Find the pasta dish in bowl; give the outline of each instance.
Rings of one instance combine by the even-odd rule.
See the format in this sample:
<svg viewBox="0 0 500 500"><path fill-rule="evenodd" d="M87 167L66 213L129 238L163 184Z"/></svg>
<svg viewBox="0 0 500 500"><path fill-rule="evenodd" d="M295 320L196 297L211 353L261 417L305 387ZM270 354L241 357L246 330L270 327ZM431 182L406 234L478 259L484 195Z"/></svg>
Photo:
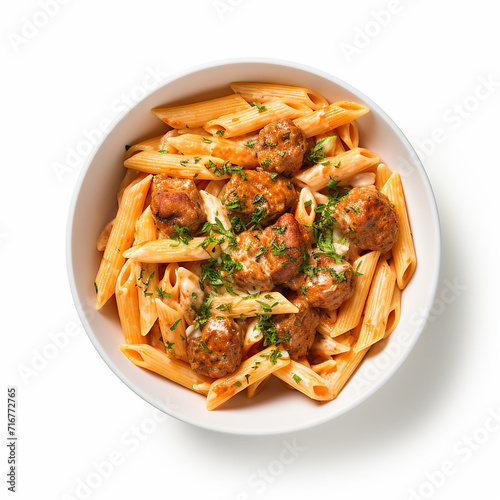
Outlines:
<svg viewBox="0 0 500 500"><path fill-rule="evenodd" d="M84 175L70 218L70 275L83 321L97 349L122 380L151 403L174 416L203 427L230 432L264 434L307 427L339 415L374 392L401 364L419 335L422 325L411 324L404 305L415 300L431 302L436 284L429 286L429 276L437 277L439 234L434 202L425 174L404 137L377 106L333 79L298 68L266 62L227 63L188 73L150 95L119 122L98 150ZM98 196L99 221L77 222L85 194ZM287 425L261 427L262 418L278 411L289 412L292 407L294 415ZM91 253L76 245L80 226L98 242ZM425 226L434 239L431 246L419 247L419 230ZM390 355L375 378L363 379L363 372ZM81 258L86 263L87 277L74 266ZM210 88L198 88L198 81L210 81ZM117 192L118 206L113 208L111 200ZM423 211L429 218L419 223Z"/></svg>

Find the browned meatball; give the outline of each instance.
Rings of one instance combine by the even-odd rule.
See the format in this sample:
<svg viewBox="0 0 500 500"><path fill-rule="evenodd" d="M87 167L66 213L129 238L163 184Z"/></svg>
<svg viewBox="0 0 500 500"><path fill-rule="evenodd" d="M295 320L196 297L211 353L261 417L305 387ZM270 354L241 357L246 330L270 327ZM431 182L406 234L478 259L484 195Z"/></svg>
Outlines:
<svg viewBox="0 0 500 500"><path fill-rule="evenodd" d="M316 333L316 329L319 323L319 315L316 309L310 307L307 301L304 297L300 296L290 301L298 308L300 312L280 315L276 315L273 319L275 323L276 330L280 338L285 338L289 336L288 342L283 342L283 347L288 350L291 358L295 360L308 354L311 347L314 342Z"/></svg>
<svg viewBox="0 0 500 500"><path fill-rule="evenodd" d="M289 180L282 176L278 176L273 179L271 173L260 171L246 170L243 177L238 174L233 174L224 189L222 195L223 201L230 214L237 215L246 224L251 224L253 213L257 216L254 221L259 220L263 227L273 222L288 209L295 205L297 201L297 194L294 186Z"/></svg>
<svg viewBox="0 0 500 500"><path fill-rule="evenodd" d="M287 175L291 175L301 168L308 148L308 142L304 132L289 119L285 119L270 123L261 129L256 146L259 165L268 172L275 172Z"/></svg>
<svg viewBox="0 0 500 500"><path fill-rule="evenodd" d="M313 259L305 269L306 272L299 275L285 286L295 290L305 298L311 307L318 307L333 310L337 308L353 294L354 276L352 268L348 262L337 264L333 258L327 256L321 255L317 259Z"/></svg>
<svg viewBox="0 0 500 500"><path fill-rule="evenodd" d="M342 231L352 239L360 249L385 252L389 251L397 240L398 232L398 217L388 198L374 187L356 187L351 190L347 197L337 203L335 216L341 227Z"/></svg>
<svg viewBox="0 0 500 500"><path fill-rule="evenodd" d="M242 268L234 272L232 276L235 282L241 287L248 290L271 291L275 285L286 282L296 276L303 261L303 257L306 247L301 227L292 214L286 213L277 220L275 224L262 231L246 231L237 236L237 248L231 252L232 259L242 264Z"/></svg>
<svg viewBox="0 0 500 500"><path fill-rule="evenodd" d="M188 359L193 370L198 373L213 378L219 378L231 373L241 364L243 348L244 335L242 330L238 324L233 320L228 318L212 317L203 325L200 335L192 334L187 337L187 351Z"/></svg>
<svg viewBox="0 0 500 500"><path fill-rule="evenodd" d="M172 235L176 233L174 226L185 227L192 233L196 231L206 220L203 206L203 202L194 182L189 179L170 177L164 174L159 174L154 176L152 185L151 208L158 230L166 236Z"/></svg>

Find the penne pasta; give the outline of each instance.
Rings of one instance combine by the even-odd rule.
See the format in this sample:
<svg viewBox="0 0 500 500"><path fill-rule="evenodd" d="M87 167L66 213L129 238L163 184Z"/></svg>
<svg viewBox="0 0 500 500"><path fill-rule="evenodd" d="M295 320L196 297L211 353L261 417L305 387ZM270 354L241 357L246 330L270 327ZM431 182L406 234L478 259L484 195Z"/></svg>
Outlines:
<svg viewBox="0 0 500 500"><path fill-rule="evenodd" d="M320 163L299 172L293 176L293 182L301 187L307 187L312 191L318 191L326 187L330 179L338 181L348 178L377 164L380 162L380 157L376 154L368 150L361 148L356 148L332 157L327 157Z"/></svg>
<svg viewBox="0 0 500 500"><path fill-rule="evenodd" d="M179 284L178 273L179 267L178 263L170 263L166 266L163 279L159 282L159 287L163 293L160 294L160 298L161 297L169 298L174 301L177 302L179 298Z"/></svg>
<svg viewBox="0 0 500 500"><path fill-rule="evenodd" d="M359 147L359 133L357 125L354 121L345 124L337 127L336 133L348 148L349 149L353 149Z"/></svg>
<svg viewBox="0 0 500 500"><path fill-rule="evenodd" d="M204 136L192 134L185 134L169 139L169 143L179 151L186 155L198 155L213 156L221 158L225 158L232 163L248 168L254 168L258 166L257 156L255 150L237 142L217 136L212 136L208 137L208 133Z"/></svg>
<svg viewBox="0 0 500 500"><path fill-rule="evenodd" d="M339 127L352 121L360 117L369 112L369 108L363 105L351 102L341 101L332 104L325 108L320 109L295 119L294 123L304 131L306 137L311 137Z"/></svg>
<svg viewBox="0 0 500 500"><path fill-rule="evenodd" d="M306 228L312 235L312 223L314 222L316 214L315 211L318 205L316 201L315 197L311 191L307 188L302 188L299 195L299 200L295 212L295 216L296 220L306 227Z"/></svg>
<svg viewBox="0 0 500 500"><path fill-rule="evenodd" d="M169 358L168 356L152 346L145 344L134 345L122 344L119 347L123 354L132 362L136 365L154 372L176 383L201 394L207 395L209 391L212 379L198 374L191 370L190 365L180 360Z"/></svg>
<svg viewBox="0 0 500 500"><path fill-rule="evenodd" d="M110 297L114 294L118 276L125 262L124 252L132 245L134 236L135 224L143 209L143 205L151 182L152 176L143 177L139 182L131 185L125 189L122 200L119 206L115 221L108 240L95 281L96 296L96 309L100 310Z"/></svg>
<svg viewBox="0 0 500 500"><path fill-rule="evenodd" d="M375 185L377 189L377 190L381 191L383 187L392 174L390 170L384 163L380 163L377 167Z"/></svg>
<svg viewBox="0 0 500 500"><path fill-rule="evenodd" d="M234 113L222 116L205 124L204 128L210 133L214 135L219 131L224 133L224 137L228 138L249 133L261 128L273 121L289 118L295 118L309 112L311 109L304 105L287 103L280 99L271 101L264 105L252 106L248 109Z"/></svg>
<svg viewBox="0 0 500 500"><path fill-rule="evenodd" d="M326 336L336 337L356 327L360 320L370 288L372 280L380 254L378 251L373 251L360 257L354 262L353 267L359 274L356 278L353 293L350 298L341 305L338 312L336 322L323 322L318 327L318 331Z"/></svg>
<svg viewBox="0 0 500 500"><path fill-rule="evenodd" d="M295 313L299 310L279 292L270 292L265 294L260 294L256 297L252 295L241 296L237 295L221 295L213 297L211 305L212 314L229 317L250 317L259 314L278 314Z"/></svg>
<svg viewBox="0 0 500 500"><path fill-rule="evenodd" d="M111 221L107 223L105 227L102 230L97 240L96 247L98 251L104 251L106 247L115 219L112 219Z"/></svg>
<svg viewBox="0 0 500 500"><path fill-rule="evenodd" d="M278 370L273 372L273 375L281 379L291 387L306 395L312 399L320 401L328 401L332 399L332 394L327 382L323 378L310 368L291 359L290 363Z"/></svg>
<svg viewBox="0 0 500 500"><path fill-rule="evenodd" d="M175 240L165 239L147 242L143 244L134 246L124 253L125 257L145 263L160 263L183 262L205 260L213 257L217 257L220 253L220 248L212 242L205 251L201 246L205 239L202 237L195 237L187 244Z"/></svg>
<svg viewBox="0 0 500 500"><path fill-rule="evenodd" d="M172 136L174 131L170 131L166 134L145 140L131 146L127 148L125 155L125 159L129 158L135 154L142 151L149 151L154 152L165 151L171 153L176 153L175 149L169 150L167 140L167 136Z"/></svg>
<svg viewBox="0 0 500 500"><path fill-rule="evenodd" d="M399 220L399 229L398 238L392 249L392 253L396 269L397 282L400 289L404 289L412 278L416 268L417 262L414 244L409 221L405 198L401 181L400 174L395 172L387 181L382 189L382 193L386 195L393 204Z"/></svg>
<svg viewBox="0 0 500 500"><path fill-rule="evenodd" d="M247 356L247 354L252 347L260 342L263 338L262 331L258 327L258 323L257 319L253 319L248 325L246 329L243 347L243 357Z"/></svg>
<svg viewBox="0 0 500 500"><path fill-rule="evenodd" d="M384 337L386 330L386 326L389 314L396 276L394 272L386 261L381 260L378 264L373 277L372 283L365 307L363 320L357 342L353 347L354 352L359 352L379 341Z"/></svg>
<svg viewBox="0 0 500 500"><path fill-rule="evenodd" d="M279 349L274 346L271 346L266 349L243 361L236 371L224 377L215 380L210 387L207 397L207 410L213 410L253 383L258 381L279 370L290 363L288 351Z"/></svg>
<svg viewBox="0 0 500 500"><path fill-rule="evenodd" d="M270 374L263 378L247 387L247 396L248 398L252 398L256 396L271 377L272 374Z"/></svg>
<svg viewBox="0 0 500 500"><path fill-rule="evenodd" d="M400 321L401 311L401 296L402 292L397 283L394 287L394 289L389 309L389 313L388 318L386 323L386 327L384 335L384 339L388 337L395 329Z"/></svg>
<svg viewBox="0 0 500 500"><path fill-rule="evenodd" d="M127 260L122 268L117 280L116 288L115 292L118 314L126 344L136 344L147 343L146 338L142 336L141 332L140 317L140 313L136 288L136 280L133 261Z"/></svg>
<svg viewBox="0 0 500 500"><path fill-rule="evenodd" d="M152 111L157 117L175 129L179 129L201 127L207 122L226 114L235 113L252 107L239 95L235 94L231 95L185 105L154 108Z"/></svg>
<svg viewBox="0 0 500 500"><path fill-rule="evenodd" d="M316 91L302 87L284 85L268 83L250 82L232 82L230 85L232 90L236 93L240 94L244 99L250 103L255 102L264 103L274 99L287 98L297 102L300 102L314 110L320 109L329 105L327 100Z"/></svg>
<svg viewBox="0 0 500 500"><path fill-rule="evenodd" d="M142 151L128 159L124 163L125 167L153 174L159 174L163 173L172 176L184 178L204 180L212 180L225 179L230 176L223 171L224 160L215 157L171 154L163 154L158 152Z"/></svg>
<svg viewBox="0 0 500 500"><path fill-rule="evenodd" d="M179 310L164 304L159 298L155 299L158 312L158 320L161 333L167 356L179 359L187 362L186 324L182 314Z"/></svg>

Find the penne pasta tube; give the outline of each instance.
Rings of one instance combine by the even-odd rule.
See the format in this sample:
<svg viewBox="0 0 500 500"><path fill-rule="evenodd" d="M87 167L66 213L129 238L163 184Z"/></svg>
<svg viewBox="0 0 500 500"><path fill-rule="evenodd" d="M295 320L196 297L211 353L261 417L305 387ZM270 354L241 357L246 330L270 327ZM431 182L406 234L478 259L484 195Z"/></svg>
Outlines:
<svg viewBox="0 0 500 500"><path fill-rule="evenodd" d="M225 230L230 230L232 226L231 225L226 207L222 203L218 198L211 194L203 190L199 191L204 203L207 222L214 224L216 224L216 219L219 219L223 226ZM224 249L227 247L227 241L220 246Z"/></svg>
<svg viewBox="0 0 500 500"><path fill-rule="evenodd" d="M219 194L223 188L225 184L225 182L223 181L219 181L211 180L204 189L204 191L212 195L213 196L218 197Z"/></svg>
<svg viewBox="0 0 500 500"><path fill-rule="evenodd" d="M158 321L156 321L146 337L147 341L146 343L159 350L163 353L165 353L165 347L163 342L161 333L159 328Z"/></svg>
<svg viewBox="0 0 500 500"><path fill-rule="evenodd" d="M368 347L358 352L351 350L347 352L340 354L335 357L336 365L337 369L329 374L325 376L334 400L344 387L370 348Z"/></svg>
<svg viewBox="0 0 500 500"><path fill-rule="evenodd" d="M405 198L401 181L400 174L396 172L386 182L381 192L386 195L393 204L399 220L399 232L397 240L392 249L392 253L396 269L397 282L400 289L404 289L412 278L416 268L417 262L414 244L409 221Z"/></svg>
<svg viewBox="0 0 500 500"><path fill-rule="evenodd" d="M323 378L310 368L291 359L289 364L279 370L273 372L273 375L281 379L291 387L303 393L312 399L320 401L328 401L332 399L332 395L327 383Z"/></svg>
<svg viewBox="0 0 500 500"><path fill-rule="evenodd" d="M139 182L131 185L125 189L109 238L95 281L95 286L97 295L96 300L96 309L100 310L110 297L114 294L118 276L125 262L124 252L132 245L134 237L135 223L142 212L145 199L151 182L152 176L143 177Z"/></svg>
<svg viewBox="0 0 500 500"><path fill-rule="evenodd" d="M169 131L168 133L163 135L154 137L140 142L129 147L126 151L125 155L125 159L129 158L135 154L142 151L149 151L153 152L166 151L168 150L168 144L165 139L165 135L166 135L173 131ZM167 151L170 153L174 153L177 151Z"/></svg>
<svg viewBox="0 0 500 500"><path fill-rule="evenodd" d="M356 327L360 321L373 277L380 254L378 251L373 251L360 257L354 262L353 267L360 275L356 276L354 283L354 288L353 293L350 298L341 305L338 312L336 321L332 323L328 322L321 323L318 327L318 331L325 336L336 337Z"/></svg>
<svg viewBox="0 0 500 500"><path fill-rule="evenodd" d="M329 375L337 370L337 365L336 361L332 359L326 360L326 361L316 364L310 366L311 370L312 370L319 375L324 378L324 377ZM348 351L343 351L346 352Z"/></svg>
<svg viewBox="0 0 500 500"><path fill-rule="evenodd" d="M205 239L202 237L196 237L187 244L174 240L168 239L164 239L147 242L143 244L134 246L125 252L125 257L145 263L160 263L183 262L205 260L213 257L217 257L220 253L220 247L212 242L205 251L201 246Z"/></svg>
<svg viewBox="0 0 500 500"><path fill-rule="evenodd" d="M140 316L137 291L136 290L136 279L132 260L127 260L122 268L118 277L115 291L118 314L126 344L136 344L147 343L146 338L141 335Z"/></svg>
<svg viewBox="0 0 500 500"><path fill-rule="evenodd" d="M171 154L164 154L156 152L146 151L141 151L124 162L125 167L153 174L159 174L163 173L171 176L194 179L205 180L203 179L211 180L226 179L230 175L223 173L224 160L215 157Z"/></svg>
<svg viewBox="0 0 500 500"><path fill-rule="evenodd" d="M233 373L214 381L211 386L207 398L207 410L213 410L253 383L258 381L279 370L290 363L288 351L279 349L274 346L271 346L266 349L245 360Z"/></svg>
<svg viewBox="0 0 500 500"><path fill-rule="evenodd" d="M121 182L117 192L117 198L118 206L120 205L122 197L124 192L127 187L140 181L144 177L139 171L131 169L125 169L125 175Z"/></svg>
<svg viewBox="0 0 500 500"><path fill-rule="evenodd" d="M205 124L204 128L210 133L214 135L219 131L224 132L224 137L228 138L249 133L260 129L272 121L288 118L292 119L302 115L311 110L305 105L285 103L282 99L270 101L264 105L252 106L248 109L234 113L222 116Z"/></svg>
<svg viewBox="0 0 500 500"><path fill-rule="evenodd" d="M213 297L211 305L211 314L229 317L250 317L259 314L276 314L297 313L299 309L290 302L279 292L270 292L256 297L252 295L240 296L228 295L221 295Z"/></svg>
<svg viewBox="0 0 500 500"><path fill-rule="evenodd" d="M213 156L226 159L232 163L248 168L254 168L258 166L257 156L255 149L247 147L232 140L214 136L208 137L208 133L204 136L192 134L185 134L169 139L169 144L173 145L177 150L186 155L198 155Z"/></svg>
<svg viewBox="0 0 500 500"><path fill-rule="evenodd" d="M315 211L318 205L316 201L315 197L311 191L307 188L302 188L299 195L299 200L295 212L295 217L298 222L305 226L308 231L312 234L312 223L314 222L316 214Z"/></svg>
<svg viewBox="0 0 500 500"><path fill-rule="evenodd" d="M247 109L251 107L239 94L232 94L227 96L199 102L184 105L154 108L152 111L157 117L175 129L202 127L207 122L226 114L235 113Z"/></svg>
<svg viewBox="0 0 500 500"><path fill-rule="evenodd" d="M375 185L377 189L377 190L382 191L382 189L385 184L392 174L390 170L384 163L380 163L377 167Z"/></svg>
<svg viewBox="0 0 500 500"><path fill-rule="evenodd" d="M159 299L155 299L158 312L159 325L167 356L179 359L188 362L187 356L186 327L182 312L165 304Z"/></svg>
<svg viewBox="0 0 500 500"><path fill-rule="evenodd" d="M257 319L253 319L248 325L246 329L243 347L243 357L245 357L251 348L258 343L263 339L263 335L261 331L257 326L258 322Z"/></svg>
<svg viewBox="0 0 500 500"><path fill-rule="evenodd" d="M328 157L318 164L301 171L293 176L293 182L301 187L307 187L312 191L319 191L327 186L330 178L339 181L350 177L375 165L380 162L380 157L376 154L368 150L361 148L356 148L332 157Z"/></svg>
<svg viewBox="0 0 500 500"><path fill-rule="evenodd" d="M150 370L174 382L194 391L204 395L208 394L212 380L191 370L189 364L177 359L170 358L164 353L147 344L133 345L122 344L119 347L123 354L133 363L137 366Z"/></svg>
<svg viewBox="0 0 500 500"><path fill-rule="evenodd" d="M341 101L329 105L329 106L318 110L295 119L294 123L303 130L307 137L311 137L339 127L352 121L369 112L369 108L363 105L351 102Z"/></svg>
<svg viewBox="0 0 500 500"><path fill-rule="evenodd" d="M357 125L354 121L345 124L337 127L336 133L349 149L353 149L359 147L359 133Z"/></svg>
<svg viewBox="0 0 500 500"><path fill-rule="evenodd" d="M263 378L247 387L247 396L248 398L252 398L256 396L271 377L271 374L270 374Z"/></svg>
<svg viewBox="0 0 500 500"><path fill-rule="evenodd" d="M318 335L317 336L310 350L310 354L313 355L319 356L326 359L331 356L339 354L346 351L350 350L350 346L343 344L328 336Z"/></svg>
<svg viewBox="0 0 500 500"><path fill-rule="evenodd" d="M359 352L372 345L384 337L393 293L396 276L394 272L386 261L379 261L373 277L372 283L365 307L364 311L364 315L358 339L353 348L354 352Z"/></svg>
<svg viewBox="0 0 500 500"><path fill-rule="evenodd" d="M178 263L169 263L166 267L163 278L159 284L160 291L164 292L159 294L160 297L165 297L177 302L179 298L179 284L178 273L179 267Z"/></svg>
<svg viewBox="0 0 500 500"><path fill-rule="evenodd" d="M393 293L389 310L389 314L387 320L385 333L383 339L387 338L396 328L400 320L401 312L401 299L402 291L396 283Z"/></svg>
<svg viewBox="0 0 500 500"><path fill-rule="evenodd" d="M230 84L231 88L234 92L239 94L247 101L251 103L254 102L264 103L273 99L286 98L302 103L314 110L320 109L329 105L328 101L316 91L302 87L266 83L252 82L234 82Z"/></svg>
<svg viewBox="0 0 500 500"><path fill-rule="evenodd" d="M192 325L197 315L196 310L200 310L205 294L202 290L200 285L199 276L181 266L178 271L179 287L179 299L180 309L183 313L188 325Z"/></svg>
<svg viewBox="0 0 500 500"><path fill-rule="evenodd" d="M136 277L136 292L138 296L138 300L140 315L140 321L141 333L144 337L149 331L158 318L158 315L155 300L158 295L158 287L159 281L157 264L151 264L134 261L134 273Z"/></svg>

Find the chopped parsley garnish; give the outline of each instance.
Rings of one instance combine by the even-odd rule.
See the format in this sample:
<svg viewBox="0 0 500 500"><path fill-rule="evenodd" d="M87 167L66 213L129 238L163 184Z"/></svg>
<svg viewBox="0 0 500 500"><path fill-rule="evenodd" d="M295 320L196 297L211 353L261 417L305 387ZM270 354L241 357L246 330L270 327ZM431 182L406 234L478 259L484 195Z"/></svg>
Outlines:
<svg viewBox="0 0 500 500"><path fill-rule="evenodd" d="M294 374L292 378L293 378L296 383L299 384L301 381L302 380L301 377L296 374Z"/></svg>
<svg viewBox="0 0 500 500"><path fill-rule="evenodd" d="M223 286L224 286L227 292L233 295L237 295L233 288L233 281L231 276L234 271L239 271L243 267L241 263L233 260L229 254L223 252L220 257L220 260L212 258L205 264L201 266L200 286L203 291L205 279L209 283L212 288L218 289Z"/></svg>
<svg viewBox="0 0 500 500"><path fill-rule="evenodd" d="M199 162L201 159L201 157L197 156L196 155L193 159L195 164L199 163Z"/></svg>
<svg viewBox="0 0 500 500"><path fill-rule="evenodd" d="M272 164L272 160L270 158L266 158L265 160L261 162L261 166L268 166Z"/></svg>
<svg viewBox="0 0 500 500"><path fill-rule="evenodd" d="M336 180L331 177L330 178L327 185L329 189L337 190L336 189L337 184L341 181Z"/></svg>
<svg viewBox="0 0 500 500"><path fill-rule="evenodd" d="M264 147L274 148L277 147L278 143L276 142L268 142L267 139L264 143Z"/></svg>
<svg viewBox="0 0 500 500"><path fill-rule="evenodd" d="M280 174L276 172L272 174L271 175L271 179L274 181L277 177L277 176Z"/></svg>
<svg viewBox="0 0 500 500"><path fill-rule="evenodd" d="M285 331L286 332L277 332L276 325L273 320L271 315L267 314L261 315L257 314L258 319L257 328L262 332L264 340L264 347L272 345L277 345L283 342L288 342L290 339L290 333Z"/></svg>
<svg viewBox="0 0 500 500"><path fill-rule="evenodd" d="M305 295L307 290L306 291L306 287L304 286L302 286L300 290L300 294L303 295Z"/></svg>
<svg viewBox="0 0 500 500"><path fill-rule="evenodd" d="M310 164L317 164L327 156L325 152L323 151L325 146L329 145L336 140L336 136L329 136L317 142L313 148L306 157L306 162Z"/></svg>
<svg viewBox="0 0 500 500"><path fill-rule="evenodd" d="M176 329L178 325L182 319L183 318L179 318L179 319L175 321L171 327L169 328L171 332L172 331L176 330Z"/></svg>
<svg viewBox="0 0 500 500"><path fill-rule="evenodd" d="M265 219L267 215L267 211L264 207L260 207L255 210L251 216L251 219L249 225L248 230L252 230L256 228L258 229L262 229L261 222Z"/></svg>
<svg viewBox="0 0 500 500"><path fill-rule="evenodd" d="M359 269L363 261L361 260L358 264L355 271L354 276L361 276L364 274L359 272Z"/></svg>
<svg viewBox="0 0 500 500"><path fill-rule="evenodd" d="M249 383L250 374L245 374L246 382L247 380L247 386Z"/></svg>
<svg viewBox="0 0 500 500"><path fill-rule="evenodd" d="M276 232L276 233L281 235L282 234L287 230L287 227L285 226L275 226L271 228Z"/></svg>
<svg viewBox="0 0 500 500"><path fill-rule="evenodd" d="M230 214L229 217L231 224L233 230L235 234L238 234L242 232L247 230L246 225L241 218L235 215Z"/></svg>
<svg viewBox="0 0 500 500"><path fill-rule="evenodd" d="M257 300L255 301L259 304L260 304L263 311L263 312L267 313L271 313L272 311L272 306L264 302ZM277 305L277 304L278 303L274 304Z"/></svg>
<svg viewBox="0 0 500 500"><path fill-rule="evenodd" d="M96 294L98 293L98 288L96 283L94 281L94 285Z"/></svg>
<svg viewBox="0 0 500 500"><path fill-rule="evenodd" d="M207 138L203 137L203 142L209 144L213 143L211 142L213 141Z"/></svg>
<svg viewBox="0 0 500 500"><path fill-rule="evenodd" d="M286 153L286 151L284 151L280 150L279 152L278 150L278 154L282 157L284 157Z"/></svg>
<svg viewBox="0 0 500 500"><path fill-rule="evenodd" d="M166 350L173 350L174 344L176 343L167 341L168 342L164 342L164 347L165 345ZM174 355L175 357L175 353L171 353Z"/></svg>
<svg viewBox="0 0 500 500"><path fill-rule="evenodd" d="M158 152L163 154L167 154L170 152L167 150L161 149L163 150L159 150Z"/></svg>
<svg viewBox="0 0 500 500"><path fill-rule="evenodd" d="M157 292L159 297L162 298L164 297L171 298L171 293L165 292L161 287L157 287Z"/></svg>
<svg viewBox="0 0 500 500"><path fill-rule="evenodd" d="M208 354L212 353L212 351L206 344L202 339L200 342L201 346L202 345L204 352Z"/></svg>
<svg viewBox="0 0 500 500"><path fill-rule="evenodd" d="M144 295L147 296L152 296L153 294L153 292L146 292L145 290Z"/></svg>
<svg viewBox="0 0 500 500"><path fill-rule="evenodd" d="M212 298L206 295L203 299L202 305L198 308L192 304L191 306L194 311L196 315L196 320L193 327L197 328L206 323L211 316L211 310Z"/></svg>
<svg viewBox="0 0 500 500"><path fill-rule="evenodd" d="M235 190L233 193L233 200L226 204L226 206L229 210L242 211L245 207L245 203L239 199L237 190L236 192Z"/></svg>
<svg viewBox="0 0 500 500"><path fill-rule="evenodd" d="M267 200L264 195L260 194L258 194L254 197L253 204L255 205L265 203L267 203Z"/></svg>
<svg viewBox="0 0 500 500"><path fill-rule="evenodd" d="M174 225L174 229L177 234L175 235L171 235L171 238L175 240L179 241L187 245L191 241L193 240L193 236L190 233L187 227L181 227L177 225Z"/></svg>
<svg viewBox="0 0 500 500"><path fill-rule="evenodd" d="M221 304L215 308L217 309L217 310L230 312L232 307L232 304L230 303L223 303L225 304Z"/></svg>
<svg viewBox="0 0 500 500"><path fill-rule="evenodd" d="M232 384L232 385L236 387L241 387L242 384L241 381L237 381Z"/></svg>
<svg viewBox="0 0 500 500"><path fill-rule="evenodd" d="M198 298L198 294L196 292L192 292L192 296L195 300L196 299Z"/></svg>
<svg viewBox="0 0 500 500"><path fill-rule="evenodd" d="M309 200L304 203L304 208L307 208L311 206L312 202L313 201Z"/></svg>
<svg viewBox="0 0 500 500"><path fill-rule="evenodd" d="M266 107L260 103L258 102L252 102L252 105L256 107L257 107L258 111L261 112L265 111L266 109Z"/></svg>
<svg viewBox="0 0 500 500"><path fill-rule="evenodd" d="M253 139L255 140L250 140L245 143L245 146L249 148L254 148L252 147L256 144L257 140L258 139Z"/></svg>
<svg viewBox="0 0 500 500"><path fill-rule="evenodd" d="M255 259L258 263L259 258L266 255L267 253L267 247L263 245L261 245L255 255Z"/></svg>
<svg viewBox="0 0 500 500"><path fill-rule="evenodd" d="M275 256L281 256L285 254L288 249L288 248L285 241L282 241L280 245L279 243L278 245L277 238L275 237L271 245L272 250L272 254Z"/></svg>
<svg viewBox="0 0 500 500"><path fill-rule="evenodd" d="M270 358L271 363L273 366L277 364L277 360L281 357L282 357L281 351L277 350L274 350L271 354L269 360Z"/></svg>
<svg viewBox="0 0 500 500"><path fill-rule="evenodd" d="M220 136L218 137L223 137L223 136L225 132L224 130L217 130L216 133L216 135Z"/></svg>

